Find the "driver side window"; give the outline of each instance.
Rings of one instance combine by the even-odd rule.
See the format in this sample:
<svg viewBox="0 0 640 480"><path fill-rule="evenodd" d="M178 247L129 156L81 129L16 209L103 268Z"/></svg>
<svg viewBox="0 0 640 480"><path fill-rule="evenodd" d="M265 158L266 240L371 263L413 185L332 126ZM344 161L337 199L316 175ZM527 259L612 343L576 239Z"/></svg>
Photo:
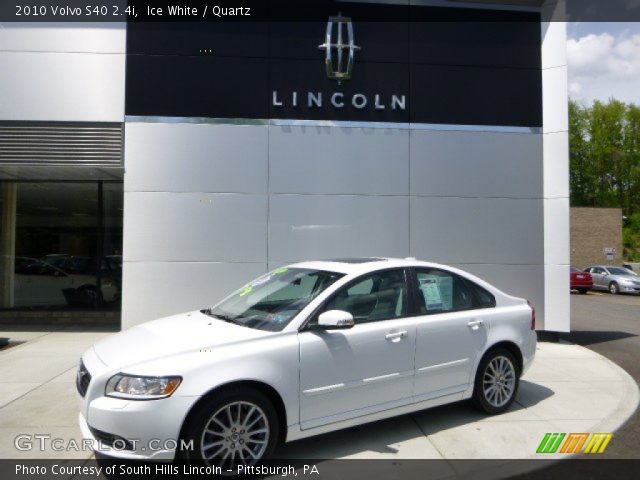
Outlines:
<svg viewBox="0 0 640 480"><path fill-rule="evenodd" d="M398 318L407 316L407 292L404 271L400 269L375 273L342 290L325 305L322 311L337 310L347 311L352 314L356 324Z"/></svg>

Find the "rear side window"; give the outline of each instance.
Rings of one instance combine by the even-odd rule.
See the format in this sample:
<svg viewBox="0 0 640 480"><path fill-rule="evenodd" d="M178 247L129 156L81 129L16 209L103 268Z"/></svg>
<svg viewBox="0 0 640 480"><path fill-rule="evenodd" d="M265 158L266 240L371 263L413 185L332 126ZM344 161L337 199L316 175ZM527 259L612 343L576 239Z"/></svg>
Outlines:
<svg viewBox="0 0 640 480"><path fill-rule="evenodd" d="M453 273L435 269L420 269L415 272L418 290L417 301L419 314L429 314L469 310L483 308L491 308L496 306L495 297L485 289Z"/></svg>
<svg viewBox="0 0 640 480"><path fill-rule="evenodd" d="M471 290L474 296L474 308L492 308L496 306L496 301L494 295L482 287L468 280L465 281Z"/></svg>
<svg viewBox="0 0 640 480"><path fill-rule="evenodd" d="M422 269L416 271L418 294L417 300L419 313L424 314L440 313L453 311L468 310L474 308L473 303L473 297L471 292L462 278L452 273L440 270L432 269Z"/></svg>

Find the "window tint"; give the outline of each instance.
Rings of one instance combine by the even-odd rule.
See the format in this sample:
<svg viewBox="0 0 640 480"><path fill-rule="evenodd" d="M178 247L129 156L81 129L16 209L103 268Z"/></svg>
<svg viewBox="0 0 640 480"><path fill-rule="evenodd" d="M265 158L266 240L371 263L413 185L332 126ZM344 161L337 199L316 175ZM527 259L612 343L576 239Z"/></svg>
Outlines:
<svg viewBox="0 0 640 480"><path fill-rule="evenodd" d="M496 306L496 301L494 296L488 291L482 287L468 280L464 281L471 291L474 296L474 308L492 308Z"/></svg>
<svg viewBox="0 0 640 480"><path fill-rule="evenodd" d="M361 323L402 317L407 315L407 292L403 270L394 270L375 273L347 288L342 290L325 305L322 311L337 310L343 310L352 314L356 323Z"/></svg>
<svg viewBox="0 0 640 480"><path fill-rule="evenodd" d="M446 271L431 269L416 270L418 293L418 303L419 313L424 314L437 313L462 310L474 309L474 303L472 294L464 280L458 276Z"/></svg>

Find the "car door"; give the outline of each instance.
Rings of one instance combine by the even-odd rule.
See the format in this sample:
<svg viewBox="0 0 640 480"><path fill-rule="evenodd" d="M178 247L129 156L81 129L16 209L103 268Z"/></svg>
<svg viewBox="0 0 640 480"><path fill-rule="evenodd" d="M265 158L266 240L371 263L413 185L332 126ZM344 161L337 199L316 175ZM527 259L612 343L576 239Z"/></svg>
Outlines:
<svg viewBox="0 0 640 480"><path fill-rule="evenodd" d="M591 270L594 286L598 288L598 289L602 289L606 287L605 282L605 272L603 268L597 267L593 267L589 270Z"/></svg>
<svg viewBox="0 0 640 480"><path fill-rule="evenodd" d="M299 333L300 353L300 408L301 428L307 429L371 413L411 402L413 383L415 340L415 320L407 317L408 307L407 275L404 269L392 269L363 276L347 285L331 297ZM331 310L346 310L354 316L355 325L349 329L324 331L316 329L318 313Z"/></svg>
<svg viewBox="0 0 640 480"><path fill-rule="evenodd" d="M416 319L416 366L414 394L416 402L464 391L474 379L472 375L480 355L485 350L490 324L491 315L495 313L495 299L489 292L453 273L444 270L428 268L419 268L414 271L412 283L419 315Z"/></svg>

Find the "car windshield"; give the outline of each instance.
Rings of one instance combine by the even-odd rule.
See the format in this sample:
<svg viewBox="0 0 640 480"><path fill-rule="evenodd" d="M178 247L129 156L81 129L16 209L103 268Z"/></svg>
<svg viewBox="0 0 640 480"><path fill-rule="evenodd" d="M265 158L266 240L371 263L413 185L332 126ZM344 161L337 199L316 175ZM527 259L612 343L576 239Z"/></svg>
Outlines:
<svg viewBox="0 0 640 480"><path fill-rule="evenodd" d="M619 267L608 267L608 270L610 274L615 275L621 275L636 276L638 275L633 272L625 268Z"/></svg>
<svg viewBox="0 0 640 480"><path fill-rule="evenodd" d="M214 307L202 312L223 320L252 328L270 331L280 331L306 306L316 297L328 287L344 275L340 273L309 269L283 267L275 270L251 282Z"/></svg>

